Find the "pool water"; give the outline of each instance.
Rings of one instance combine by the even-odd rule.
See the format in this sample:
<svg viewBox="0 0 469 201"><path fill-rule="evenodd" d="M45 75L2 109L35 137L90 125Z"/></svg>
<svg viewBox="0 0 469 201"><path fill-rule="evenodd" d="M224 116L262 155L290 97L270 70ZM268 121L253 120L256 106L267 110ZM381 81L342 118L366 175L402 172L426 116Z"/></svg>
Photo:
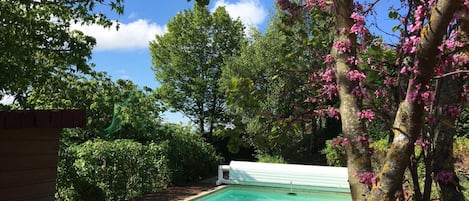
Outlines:
<svg viewBox="0 0 469 201"><path fill-rule="evenodd" d="M336 192L330 191L308 190L303 190L293 189L293 190L282 188L259 187L245 186L230 186L214 192L207 195L194 200L195 201L352 201L350 193Z"/></svg>

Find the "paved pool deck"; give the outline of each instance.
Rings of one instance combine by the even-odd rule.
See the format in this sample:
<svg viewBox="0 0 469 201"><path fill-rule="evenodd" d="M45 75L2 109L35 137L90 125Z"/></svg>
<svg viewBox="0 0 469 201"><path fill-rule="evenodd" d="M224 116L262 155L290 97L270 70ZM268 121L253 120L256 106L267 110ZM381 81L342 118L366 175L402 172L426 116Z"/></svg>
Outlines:
<svg viewBox="0 0 469 201"><path fill-rule="evenodd" d="M193 198L207 193L222 187L224 186L215 186L216 177L210 178L199 182L191 183L181 186L177 186L169 187L160 191L154 193L148 194L134 200L135 201L180 201L189 200Z"/></svg>

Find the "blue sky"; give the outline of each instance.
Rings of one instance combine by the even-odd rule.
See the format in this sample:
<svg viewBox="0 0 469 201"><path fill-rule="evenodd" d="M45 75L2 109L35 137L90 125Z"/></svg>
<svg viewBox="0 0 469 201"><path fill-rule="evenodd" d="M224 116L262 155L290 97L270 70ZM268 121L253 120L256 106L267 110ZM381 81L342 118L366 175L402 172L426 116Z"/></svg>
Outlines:
<svg viewBox="0 0 469 201"><path fill-rule="evenodd" d="M167 22L179 12L185 9L192 9L194 1L188 2L185 0L172 0L168 1L156 0L124 0L125 11L123 15L118 15L109 11L109 9L103 8L110 18L120 21L120 30L115 30L114 28L108 29L103 28L96 25L86 26L75 25L71 28L80 30L87 34L95 37L97 41L97 45L94 49L91 62L95 64L98 71L106 71L114 80L119 79L129 79L141 87L146 86L156 89L159 85L151 68L152 65L148 42L153 40L156 34L164 34L166 30L165 26ZM274 0L212 0L208 8L213 10L218 6L225 6L229 14L234 18L239 17L246 26L254 26L262 30L265 28L269 20L269 16L274 8ZM164 113L165 121L177 123L181 122L187 125L188 119L177 113Z"/></svg>
<svg viewBox="0 0 469 201"><path fill-rule="evenodd" d="M149 51L148 42L154 39L155 34L164 34L166 30L165 26L167 22L179 12L185 9L191 9L193 5L193 1L189 3L185 0L180 0L166 1L162 4L160 0L125 0L125 14L120 16L113 14L108 15L120 22L120 28L117 32L115 29L105 29L98 26L74 26L74 28L81 30L87 34L93 36L97 39L97 45L94 50L92 62L96 64L96 69L106 71L115 79L122 78L131 80L140 86L148 86L154 88L158 86L153 72L151 69L151 59ZM246 24L250 24L262 29L266 24L268 20L269 10L273 9L274 0L248 0L234 1L212 0L210 7L212 9L218 5L225 5L231 16L238 17Z"/></svg>
<svg viewBox="0 0 469 201"><path fill-rule="evenodd" d="M167 1L159 0L124 0L125 7L124 14L120 15L107 11L109 17L120 22L120 30L115 30L114 28L106 29L96 25L86 26L74 25L72 28L81 30L88 35L94 36L98 42L93 52L93 57L91 61L96 64L96 70L101 71L106 71L114 79L129 79L141 87L146 86L156 89L159 85L155 78L154 73L151 69L152 64L149 49L149 41L153 40L156 34L164 34L166 30L165 26L167 22L179 12L185 9L191 9L195 0L188 2L185 0L171 0ZM263 31L268 23L270 16L274 9L275 0L211 0L209 7L210 10L214 10L218 6L224 6L230 15L234 18L240 18L243 23L247 26L253 26ZM177 123L180 122L187 124L188 120L178 113L174 114L165 113L164 117L166 121ZM377 12L387 16L387 8L392 0L382 0L383 3L378 5ZM381 21L382 23L386 24L390 21Z"/></svg>

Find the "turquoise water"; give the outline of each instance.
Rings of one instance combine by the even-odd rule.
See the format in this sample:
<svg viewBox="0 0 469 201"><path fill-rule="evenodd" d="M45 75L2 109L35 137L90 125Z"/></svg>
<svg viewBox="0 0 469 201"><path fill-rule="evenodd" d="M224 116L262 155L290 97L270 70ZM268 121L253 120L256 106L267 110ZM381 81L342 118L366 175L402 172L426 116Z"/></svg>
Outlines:
<svg viewBox="0 0 469 201"><path fill-rule="evenodd" d="M290 189L278 188L250 187L252 186L230 186L200 198L193 200L196 201L352 201L350 193L346 193L326 191L308 190L309 191L293 189L292 193Z"/></svg>

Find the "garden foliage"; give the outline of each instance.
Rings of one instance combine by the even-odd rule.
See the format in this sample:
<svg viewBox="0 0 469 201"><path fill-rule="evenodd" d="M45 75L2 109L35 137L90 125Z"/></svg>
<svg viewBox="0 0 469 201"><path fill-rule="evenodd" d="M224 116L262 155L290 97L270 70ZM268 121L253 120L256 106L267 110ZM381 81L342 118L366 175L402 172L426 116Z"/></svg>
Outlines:
<svg viewBox="0 0 469 201"><path fill-rule="evenodd" d="M167 132L166 138L153 141L139 142L132 139L118 139L112 140L92 139L80 144L72 145L61 150L58 175L57 200L127 200L146 193L150 193L174 184L179 184L198 180L213 175L220 160L213 147L205 142L201 137L188 129L175 125L160 125Z"/></svg>

